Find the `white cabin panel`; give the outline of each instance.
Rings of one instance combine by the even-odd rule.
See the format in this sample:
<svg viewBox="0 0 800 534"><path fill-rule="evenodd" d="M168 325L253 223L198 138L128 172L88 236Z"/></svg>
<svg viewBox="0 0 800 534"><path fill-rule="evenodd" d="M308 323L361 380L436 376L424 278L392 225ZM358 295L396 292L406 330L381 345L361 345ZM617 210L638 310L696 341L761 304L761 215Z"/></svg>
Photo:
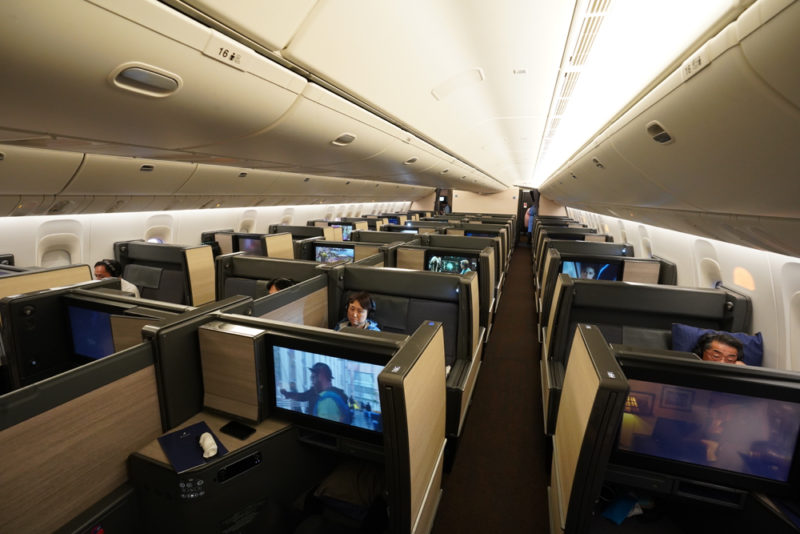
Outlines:
<svg viewBox="0 0 800 534"><path fill-rule="evenodd" d="M784 368L796 370L800 369L800 264L795 257L791 261L774 263L775 278L780 281L779 292L781 305L778 309L779 324L785 334L777 345L778 350L778 359L775 366L779 368Z"/></svg>
<svg viewBox="0 0 800 534"><path fill-rule="evenodd" d="M318 0L239 0L235 2L228 2L224 0L185 0L185 3L226 26L231 28L271 51L279 51L285 47L305 18L316 4Z"/></svg>

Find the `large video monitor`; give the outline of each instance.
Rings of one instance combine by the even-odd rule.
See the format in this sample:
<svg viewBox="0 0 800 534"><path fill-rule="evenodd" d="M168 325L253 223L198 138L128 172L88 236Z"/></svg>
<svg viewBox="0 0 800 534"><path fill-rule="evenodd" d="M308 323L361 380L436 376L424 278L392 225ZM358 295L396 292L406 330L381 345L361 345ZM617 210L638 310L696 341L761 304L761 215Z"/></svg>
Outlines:
<svg viewBox="0 0 800 534"><path fill-rule="evenodd" d="M671 478L736 489L759 491L774 495L797 495L800 487L800 374L787 371L685 359L667 358L630 352L617 354L617 358L631 386L615 450L611 460L613 464L658 473Z"/></svg>
<svg viewBox="0 0 800 534"><path fill-rule="evenodd" d="M622 261L573 261L563 260L561 264L559 272L566 274L573 278L593 279L598 280L619 281L622 270Z"/></svg>
<svg viewBox="0 0 800 534"><path fill-rule="evenodd" d="M79 306L72 304L67 304L67 309L70 326L70 330L72 341L73 353L77 356L94 360L102 358L115 352L111 326L111 316L109 312Z"/></svg>
<svg viewBox="0 0 800 534"><path fill-rule="evenodd" d="M355 249L352 245L348 246L343 246L323 245L314 243L314 255L315 261L325 263L333 263L341 261L353 261Z"/></svg>
<svg viewBox="0 0 800 534"><path fill-rule="evenodd" d="M478 263L479 253L457 252L459 253L449 252L445 249L440 250L428 249L425 251L424 264L424 270L435 272L444 272L449 273L464 274L471 271L478 272Z"/></svg>
<svg viewBox="0 0 800 534"><path fill-rule="evenodd" d="M381 354L364 352L343 346L335 346L314 341L288 338L275 338L267 349L271 382L268 389L269 413L284 417L301 426L314 430L373 443L381 443L383 426L377 377L392 356Z"/></svg>

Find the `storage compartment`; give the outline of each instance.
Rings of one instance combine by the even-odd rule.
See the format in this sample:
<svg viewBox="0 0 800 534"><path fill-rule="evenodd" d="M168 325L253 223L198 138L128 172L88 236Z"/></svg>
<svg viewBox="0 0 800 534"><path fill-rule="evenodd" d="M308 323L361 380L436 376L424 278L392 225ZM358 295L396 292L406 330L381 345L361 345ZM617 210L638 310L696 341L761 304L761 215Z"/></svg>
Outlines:
<svg viewBox="0 0 800 534"><path fill-rule="evenodd" d="M0 126L88 140L173 149L193 146L251 134L274 122L292 105L305 80L224 36L155 1L122 2L65 0L48 6L48 16L42 17L41 5L18 0L3 5L8 12L14 13L14 24L6 24L0 38L4 49L16 51L4 61L5 78L0 91ZM101 28L100 33L87 28Z"/></svg>

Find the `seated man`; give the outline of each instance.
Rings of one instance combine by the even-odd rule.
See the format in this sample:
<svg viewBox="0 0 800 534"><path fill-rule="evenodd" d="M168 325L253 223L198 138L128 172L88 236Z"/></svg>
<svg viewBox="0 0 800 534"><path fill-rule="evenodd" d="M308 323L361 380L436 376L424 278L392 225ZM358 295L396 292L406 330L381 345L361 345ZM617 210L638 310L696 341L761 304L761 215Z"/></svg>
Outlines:
<svg viewBox="0 0 800 534"><path fill-rule="evenodd" d="M704 360L709 361L742 365L747 365L742 361L743 355L743 346L741 342L729 334L723 333L707 333L700 337L695 347L692 351Z"/></svg>
<svg viewBox="0 0 800 534"><path fill-rule="evenodd" d="M369 318L369 314L375 310L375 303L367 292L362 291L350 295L347 300L346 311L347 317L339 322L334 329L337 331L346 326L365 329L369 330L380 331L378 324Z"/></svg>
<svg viewBox="0 0 800 534"><path fill-rule="evenodd" d="M137 286L121 278L122 267L118 261L111 259L103 259L94 264L94 275L97 280L112 277L119 277L122 291L133 293L134 297L140 298L140 293Z"/></svg>

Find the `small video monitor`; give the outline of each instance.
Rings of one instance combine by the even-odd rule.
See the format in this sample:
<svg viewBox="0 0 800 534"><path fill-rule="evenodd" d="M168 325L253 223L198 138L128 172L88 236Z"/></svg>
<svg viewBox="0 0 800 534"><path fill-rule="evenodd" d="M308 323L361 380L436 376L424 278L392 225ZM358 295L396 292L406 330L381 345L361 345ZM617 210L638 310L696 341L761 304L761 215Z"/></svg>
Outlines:
<svg viewBox="0 0 800 534"><path fill-rule="evenodd" d="M401 230L400 233L414 234L418 234L419 233L419 229L417 228L408 228Z"/></svg>
<svg viewBox="0 0 800 534"><path fill-rule="evenodd" d="M325 245L315 245L315 261L323 263L333 263L341 261L348 261L352 262L354 259L354 247L341 247Z"/></svg>
<svg viewBox="0 0 800 534"><path fill-rule="evenodd" d="M346 241L350 241L352 232L355 227L350 223L338 223L334 224L329 224L330 227L337 228L342 228L342 240Z"/></svg>
<svg viewBox="0 0 800 534"><path fill-rule="evenodd" d="M391 216L387 218L389 224L400 224L400 222L399 217L393 216Z"/></svg>
<svg viewBox="0 0 800 534"><path fill-rule="evenodd" d="M573 261L563 261L561 265L560 273L567 274L573 278L589 279L613 281L618 281L620 276L621 266L621 262L595 262Z"/></svg>
<svg viewBox="0 0 800 534"><path fill-rule="evenodd" d="M67 307L74 354L94 361L114 353L114 347L111 324L111 313L95 309L84 308L74 305L68 305Z"/></svg>
<svg viewBox="0 0 800 534"><path fill-rule="evenodd" d="M464 274L471 271L478 272L478 254L454 253L443 251L425 250L424 270L435 272L444 272L449 273Z"/></svg>
<svg viewBox="0 0 800 534"><path fill-rule="evenodd" d="M236 251L244 252L245 254L250 255L266 256L266 252L263 239L259 236L236 236Z"/></svg>

